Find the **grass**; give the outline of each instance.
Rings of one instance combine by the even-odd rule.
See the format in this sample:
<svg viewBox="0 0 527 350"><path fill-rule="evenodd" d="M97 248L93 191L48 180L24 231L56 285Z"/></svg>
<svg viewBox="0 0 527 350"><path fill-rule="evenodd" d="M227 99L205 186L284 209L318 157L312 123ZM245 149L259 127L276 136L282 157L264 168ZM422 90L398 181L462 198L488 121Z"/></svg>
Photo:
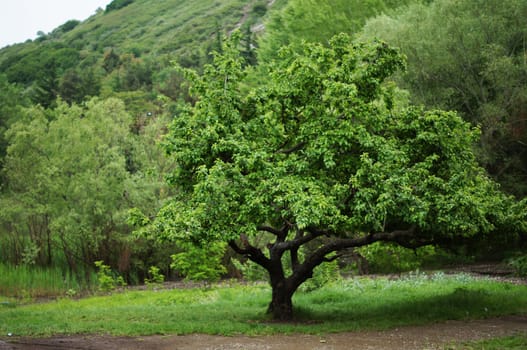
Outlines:
<svg viewBox="0 0 527 350"><path fill-rule="evenodd" d="M479 341L463 343L463 344L449 346L444 349L449 350L500 350L504 349L515 350L522 350L527 349L527 331L526 333L513 336L495 338L488 340Z"/></svg>
<svg viewBox="0 0 527 350"><path fill-rule="evenodd" d="M371 329L385 329L408 325L425 324L452 319L475 319L515 313L527 313L527 287L487 280L476 280L464 275L451 276L437 275L430 277L418 275L398 280L364 278L340 281L310 293L298 293L294 300L297 318L296 322L287 324L270 322L265 314L266 306L270 299L270 289L264 284L246 285L219 285L206 289L184 289L149 291L128 291L106 296L98 296L75 300L66 298L51 302L15 306L12 302L3 307L0 298L0 334L10 333L20 336L47 336L57 334L87 334L138 335L199 333L229 335L240 334L309 333L314 334Z"/></svg>
<svg viewBox="0 0 527 350"><path fill-rule="evenodd" d="M76 278L67 272L63 272L60 268L44 268L25 266L15 266L0 264L0 295L26 299L52 297L59 295L74 294L87 287L78 282Z"/></svg>

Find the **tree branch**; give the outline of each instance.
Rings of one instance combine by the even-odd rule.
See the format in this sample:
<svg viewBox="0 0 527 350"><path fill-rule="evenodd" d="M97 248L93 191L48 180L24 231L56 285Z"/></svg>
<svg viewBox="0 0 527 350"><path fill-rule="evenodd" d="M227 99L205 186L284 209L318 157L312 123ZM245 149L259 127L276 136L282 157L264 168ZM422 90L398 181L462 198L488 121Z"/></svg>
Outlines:
<svg viewBox="0 0 527 350"><path fill-rule="evenodd" d="M257 227L257 230L262 231L268 232L279 237L280 237L287 233L288 229L288 226L286 225L279 229L277 229L273 227L265 225L263 225Z"/></svg>
<svg viewBox="0 0 527 350"><path fill-rule="evenodd" d="M297 234L294 240L285 242L277 243L274 248L281 251L291 250L296 249L305 244L315 239L324 235L328 235L326 231L312 229L308 229L310 234ZM303 231L298 231L301 232Z"/></svg>
<svg viewBox="0 0 527 350"><path fill-rule="evenodd" d="M244 248L242 248L233 240L228 242L229 246L237 253L246 257L250 260L258 264L268 270L269 270L271 261L265 256L261 250L249 244L248 240L242 237L242 243L244 244Z"/></svg>
<svg viewBox="0 0 527 350"><path fill-rule="evenodd" d="M334 257L326 257L331 253L339 251L348 248L365 246L378 241L390 241L395 242L404 238L412 238L416 230L415 226L405 230L398 230L390 232L385 232L375 233L356 238L342 239L336 239L324 245L307 257L303 263L298 265L297 268L290 277L290 282L297 287L312 275L313 270L319 265L324 262L331 261L338 258L338 255ZM316 236L320 237L328 232L321 230L311 230L310 234L305 236L310 238ZM296 244L305 240L301 239L296 241ZM286 243L293 243L294 241Z"/></svg>
<svg viewBox="0 0 527 350"><path fill-rule="evenodd" d="M303 141L287 149L280 149L276 152L279 153L285 154L287 155L295 152L303 148L307 143L308 142Z"/></svg>

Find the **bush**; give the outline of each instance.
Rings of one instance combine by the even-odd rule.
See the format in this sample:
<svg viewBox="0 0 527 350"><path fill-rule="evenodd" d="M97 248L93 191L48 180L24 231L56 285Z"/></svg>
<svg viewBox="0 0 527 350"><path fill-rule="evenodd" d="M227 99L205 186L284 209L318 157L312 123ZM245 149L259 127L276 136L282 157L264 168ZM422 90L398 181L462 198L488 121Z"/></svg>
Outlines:
<svg viewBox="0 0 527 350"><path fill-rule="evenodd" d="M328 284L332 282L335 282L341 279L340 271L337 260L331 262L327 262L319 266L314 270L313 277L309 279L304 283L300 286L299 290L306 292L310 292L319 289Z"/></svg>
<svg viewBox="0 0 527 350"><path fill-rule="evenodd" d="M420 268L425 260L429 260L431 257L436 255L436 249L431 246L422 247L415 250L409 249L393 244L387 244L379 242L358 249L358 252L369 262L369 272L378 273L388 273L410 271Z"/></svg>
<svg viewBox="0 0 527 350"><path fill-rule="evenodd" d="M113 0L111 3L106 6L106 13L123 8L127 6L132 3L133 3L133 0Z"/></svg>
<svg viewBox="0 0 527 350"><path fill-rule="evenodd" d="M145 284L150 287L154 287L154 286L162 284L164 281L164 275L160 273L160 269L156 266L152 266L149 268L148 275L150 276L149 278L145 278Z"/></svg>
<svg viewBox="0 0 527 350"><path fill-rule="evenodd" d="M184 252L172 255L172 262L171 267L177 271L188 280L203 281L217 281L226 272L226 268L222 264L222 259L224 255L226 247L224 243L211 243L206 248L202 247L197 247L190 244L186 246Z"/></svg>
<svg viewBox="0 0 527 350"><path fill-rule="evenodd" d="M520 256L509 259L508 264L510 266L515 270L515 274L519 276L523 277L527 276L527 255L522 255L524 256Z"/></svg>
<svg viewBox="0 0 527 350"><path fill-rule="evenodd" d="M108 265L105 265L103 261L96 261L95 265L98 269L97 275L98 287L100 291L104 292L108 292L114 290L120 286L126 286L126 282L124 280L122 276L117 276L113 273Z"/></svg>

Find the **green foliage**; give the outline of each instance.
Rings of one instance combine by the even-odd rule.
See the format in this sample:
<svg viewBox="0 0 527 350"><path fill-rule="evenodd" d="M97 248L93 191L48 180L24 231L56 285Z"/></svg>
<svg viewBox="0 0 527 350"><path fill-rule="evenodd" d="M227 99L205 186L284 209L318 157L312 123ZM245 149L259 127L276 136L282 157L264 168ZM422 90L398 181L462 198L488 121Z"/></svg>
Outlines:
<svg viewBox="0 0 527 350"><path fill-rule="evenodd" d="M114 11L122 8L125 7L134 2L134 0L113 0L111 3L106 6L106 12Z"/></svg>
<svg viewBox="0 0 527 350"><path fill-rule="evenodd" d="M253 71L246 67L238 52L237 36L226 43L211 65L206 65L201 75L192 70L179 68L190 82L196 103L183 110L173 121L165 142L166 150L179 165L169 179L179 190L159 213L154 225L160 240L195 242L202 245L220 241L229 242L235 250L263 266L270 272L273 288L282 285L293 286L285 295L291 295L311 274L314 268L331 258L333 253L342 249L366 245L379 240L392 242L409 247L437 244L448 247L506 228L513 232L521 231L522 223L514 213L522 207L499 191L476 161L472 148L480 133L454 112L397 106L393 86L384 84L385 79L404 66L404 59L397 50L382 42L354 43L349 36L342 34L333 38L327 47L321 44L306 44L298 54L293 46L281 50L282 58L269 66L268 78L257 87L246 86L244 79ZM250 240L265 233L275 235L266 248L252 246ZM312 247L305 257L299 256L299 249L308 242ZM292 267L290 275L285 270L282 256L288 256Z"/></svg>
<svg viewBox="0 0 527 350"><path fill-rule="evenodd" d="M22 255L22 264L27 265L33 265L35 264L39 254L40 248L33 242L31 242L25 246Z"/></svg>
<svg viewBox="0 0 527 350"><path fill-rule="evenodd" d="M156 286L161 285L164 281L165 276L161 273L159 268L155 266L151 266L148 271L149 278L145 278L145 284L148 286Z"/></svg>
<svg viewBox="0 0 527 350"><path fill-rule="evenodd" d="M217 56L214 66L206 66L202 78L191 71L185 71L200 99L192 109L175 118L165 147L180 165L171 179L180 189L178 196L162 213L167 234L173 238L190 236L195 240L230 240L244 234L256 234L256 227L268 224L290 223L301 230L311 227L320 227L342 235L379 231L414 225L418 226L420 238L470 236L492 230L497 223L506 220L504 197L486 177L475 161L471 148L478 135L454 113L411 108L395 113L384 98L390 94L380 82L403 64L397 51L380 42L372 45L352 44L345 35L334 38L329 49L317 44L307 45L300 56L287 49L283 50L283 61L272 69L263 87L244 93L238 88L245 74L233 46L224 47L224 56Z"/></svg>
<svg viewBox="0 0 527 350"><path fill-rule="evenodd" d="M359 31L367 19L390 9L412 2L411 0L388 1L382 0L289 0L285 6L272 11L266 22L266 31L259 41L258 57L263 61L267 62L273 59L279 59L278 52L282 46L291 45L299 52L303 41L310 42L327 43L331 37L339 33L353 34Z"/></svg>
<svg viewBox="0 0 527 350"><path fill-rule="evenodd" d="M178 272L188 280L201 281L217 281L226 271L225 267L222 264L222 259L225 253L226 244L212 242L205 247L197 247L193 245L185 244L183 252L172 255L172 262L171 267Z"/></svg>
<svg viewBox="0 0 527 350"><path fill-rule="evenodd" d="M0 214L0 221L8 230L2 239L10 239L10 231L18 234L11 240L25 242L19 250L30 249L36 253L32 255L38 265L48 265L56 258L67 263L70 269L80 274L84 265L91 265L93 260L103 260L124 271L131 271L129 234L131 229L127 222L128 209L135 208L149 215L159 207L158 201L166 187L163 183L163 167L170 168L172 163L163 159L162 152L156 145L161 127L161 119L144 126L137 136L130 132L132 120L121 101L114 99L102 100L92 100L82 107L74 105L69 106L59 100L57 108L50 111L34 108L25 111L24 121L13 124L7 134L9 142L4 170L6 188L1 200L6 209ZM19 262L21 257L11 256L12 262ZM146 249L138 244L132 244L137 250Z"/></svg>
<svg viewBox="0 0 527 350"><path fill-rule="evenodd" d="M81 22L77 20L69 20L57 28L60 30L64 33L73 30L76 26L80 24Z"/></svg>
<svg viewBox="0 0 527 350"><path fill-rule="evenodd" d="M524 179L527 173L526 150L527 132L525 114L527 106L527 91L524 86L527 79L527 65L525 59L525 43L527 39L527 30L522 25L527 9L525 1L511 0L489 0L467 1L441 0L427 3L417 2L390 15L384 15L369 21L364 30L363 38L381 38L401 48L408 58L408 72L399 79L402 85L410 90L413 101L430 107L458 111L467 120L476 125L481 125L482 134L479 149L479 160L493 176L501 182L506 190L522 198L527 192Z"/></svg>
<svg viewBox="0 0 527 350"><path fill-rule="evenodd" d="M264 268L257 264L249 260L242 262L237 259L231 259L236 269L241 273L244 280L255 282L256 281L265 281L268 277L268 273Z"/></svg>
<svg viewBox="0 0 527 350"><path fill-rule="evenodd" d="M317 267L313 272L313 276L300 286L299 290L305 292L310 292L314 291L341 280L340 270L337 259L334 261L325 263Z"/></svg>
<svg viewBox="0 0 527 350"><path fill-rule="evenodd" d="M385 244L378 242L371 245L357 249L358 251L369 263L369 273L388 273L410 271L422 268L424 263L432 261L440 254L435 247L431 246L421 247L414 250L391 244Z"/></svg>
<svg viewBox="0 0 527 350"><path fill-rule="evenodd" d="M98 289L103 292L109 292L114 290L118 287L126 286L126 282L124 280L122 276L116 276L108 265L105 265L102 260L94 263L98 270L97 273L97 277Z"/></svg>
<svg viewBox="0 0 527 350"><path fill-rule="evenodd" d="M23 107L27 106L29 101L23 95L22 87L9 83L6 76L0 73L0 170L3 166L3 164L7 146L6 132L9 127L21 116ZM0 176L0 185L3 183Z"/></svg>
<svg viewBox="0 0 527 350"><path fill-rule="evenodd" d="M508 264L510 266L514 269L516 274L523 277L527 276L527 255L524 255L515 257L509 259Z"/></svg>

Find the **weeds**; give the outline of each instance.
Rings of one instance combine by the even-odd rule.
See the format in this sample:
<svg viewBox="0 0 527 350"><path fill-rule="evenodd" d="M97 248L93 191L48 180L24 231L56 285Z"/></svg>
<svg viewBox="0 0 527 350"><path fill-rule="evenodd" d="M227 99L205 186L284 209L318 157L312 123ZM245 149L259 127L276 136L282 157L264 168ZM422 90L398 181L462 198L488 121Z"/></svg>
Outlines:
<svg viewBox="0 0 527 350"><path fill-rule="evenodd" d="M76 277L67 272L57 268L43 268L25 265L19 266L4 265L0 263L0 295L9 296L29 300L33 298L44 297L53 297L66 294L69 290L79 291L86 287L86 286L79 282Z"/></svg>

